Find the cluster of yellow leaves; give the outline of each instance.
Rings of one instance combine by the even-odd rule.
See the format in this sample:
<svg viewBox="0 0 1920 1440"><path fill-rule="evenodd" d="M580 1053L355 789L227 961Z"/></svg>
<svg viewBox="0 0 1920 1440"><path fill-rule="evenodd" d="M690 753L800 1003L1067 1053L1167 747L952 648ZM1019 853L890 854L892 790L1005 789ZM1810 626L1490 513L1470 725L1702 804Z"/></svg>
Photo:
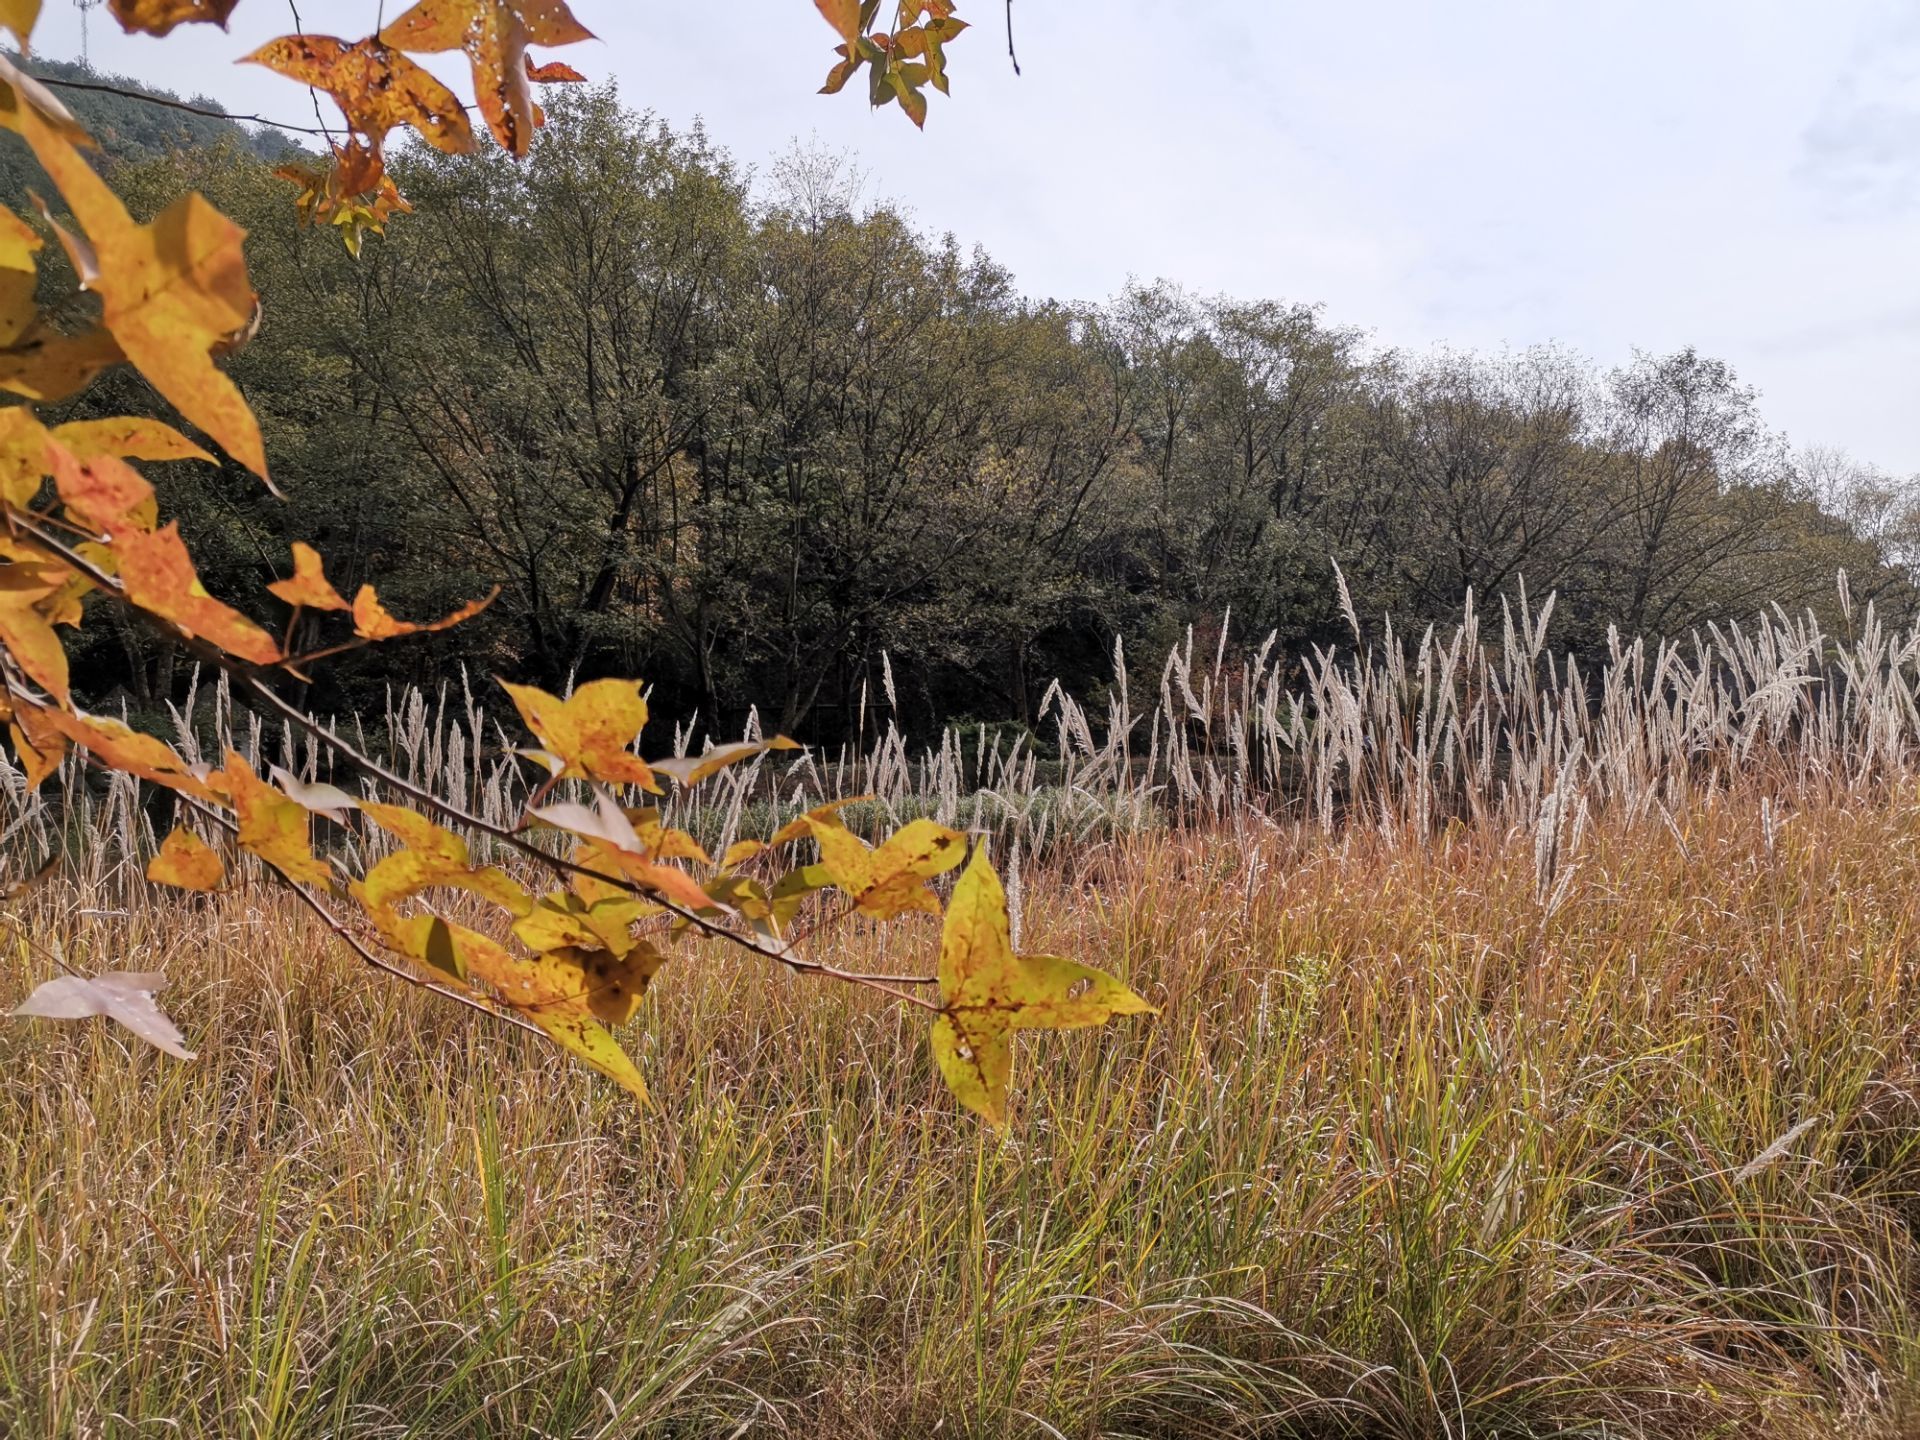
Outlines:
<svg viewBox="0 0 1920 1440"><path fill-rule="evenodd" d="M944 95L951 93L944 46L969 26L956 17L953 0L898 0L892 30L874 28L883 0L814 0L821 14L843 39L835 49L841 60L831 69L821 93L838 93L863 66L871 67L869 90L871 104L877 108L897 101L916 126L924 128L928 110L925 87L930 85Z"/></svg>
<svg viewBox="0 0 1920 1440"><path fill-rule="evenodd" d="M98 322L74 334L51 326L36 304L43 233L0 207L0 388L22 401L0 409L0 718L31 785L40 785L72 754L172 792L183 815L147 867L152 882L195 892L217 889L229 874L223 848L246 853L305 895L366 955L472 1004L519 1018L643 1099L647 1087L611 1031L632 1020L673 944L695 930L730 937L773 961L838 974L795 956L795 922L811 901L825 929L854 915L879 924L918 916L943 919L932 1055L963 1103L1003 1124L1014 1030L1086 1026L1148 1007L1110 976L1060 959L1014 955L1003 892L980 846L944 909L934 883L967 859L967 836L924 819L870 846L830 804L713 859L654 804L627 800L698 785L730 767L797 746L783 737L650 760L637 750L649 710L639 682L602 679L561 698L529 685L504 687L537 745L519 752L546 772L517 831L500 831L409 791L427 810L385 803L273 769L264 777L235 752L217 770L119 722L77 708L59 628L83 624L89 595L107 592L210 659L245 676L299 666L340 650L449 628L483 610L491 596L424 624L395 618L368 584L347 600L312 546L294 544L290 574L267 588L290 612L285 641L205 589L176 523L163 523L156 490L134 463L216 462L215 449L268 481L268 464L255 416L217 361L250 338L261 308L246 274L242 231L196 194L139 224L80 153L91 141L51 93L0 56L0 125L23 136L65 203L64 218L43 203L41 217L100 306ZM591 39L562 0L422 0L371 38L288 35L248 58L335 96L353 132L325 167L293 171L308 218L340 226L351 247L404 204L384 168L383 145L402 126L455 154L477 143L464 106L410 54L464 51L488 128L518 156L541 121L532 83L582 78L565 65L536 65L527 48ZM945 0L901 1L893 32L871 30L879 0L816 0L845 39L830 90L871 64L876 103L897 98L918 124L925 116L924 84L946 90L943 45L964 27ZM68 398L107 366L135 367L207 444L155 419L121 418L46 426L33 406ZM179 1056L179 1036L149 1004L153 977L127 976L83 994L45 995L24 1012L61 1019L110 1012ZM111 0L126 27L162 35L183 22L224 23L237 0ZM454 820L563 878L541 894L440 820ZM383 853L357 877L344 872L315 828L324 823ZM326 616L346 617L353 637L303 656L286 653L294 635ZM39 15L39 0L0 0L0 25L25 44ZM777 871L777 854L810 843L818 856ZM562 850L542 850L536 835L561 836Z"/></svg>

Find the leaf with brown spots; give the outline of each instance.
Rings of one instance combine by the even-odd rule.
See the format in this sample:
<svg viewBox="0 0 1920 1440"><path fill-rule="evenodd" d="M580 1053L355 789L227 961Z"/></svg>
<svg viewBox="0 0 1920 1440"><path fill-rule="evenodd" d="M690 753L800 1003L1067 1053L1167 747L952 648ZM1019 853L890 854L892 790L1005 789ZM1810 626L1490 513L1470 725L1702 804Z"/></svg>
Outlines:
<svg viewBox="0 0 1920 1440"><path fill-rule="evenodd" d="M502 683L527 726L540 740L548 752L562 763L557 776L636 785L653 792L659 789L650 767L630 751L648 721L648 708L637 681L610 679L583 685L564 701L536 687Z"/></svg>
<svg viewBox="0 0 1920 1440"><path fill-rule="evenodd" d="M126 596L131 603L178 626L186 634L208 641L230 654L257 665L273 665L283 658L280 648L269 634L237 611L210 596L203 587L175 522L156 532L124 527L112 535L110 548L117 561Z"/></svg>
<svg viewBox="0 0 1920 1440"><path fill-rule="evenodd" d="M959 865L966 855L965 836L930 820L914 820L873 851L834 817L808 820L814 837L821 850L822 863L835 886L854 896L859 913L882 921L912 911L939 915L939 901L924 882Z"/></svg>
<svg viewBox="0 0 1920 1440"><path fill-rule="evenodd" d="M194 460L213 463L215 457L170 426L153 418L122 417L69 422L55 427L51 435L77 459L86 462L102 456L123 460L135 459L147 462Z"/></svg>
<svg viewBox="0 0 1920 1440"><path fill-rule="evenodd" d="M384 233L387 222L395 213L411 213L412 207L400 194L391 175L385 171L383 158L356 136L344 146L332 145L332 161L320 165L289 161L274 170L275 177L294 183L300 189L295 202L305 225L330 224L338 229L349 252L358 259L366 233Z"/></svg>
<svg viewBox="0 0 1920 1440"><path fill-rule="evenodd" d="M639 944L631 926L659 912L656 906L623 894L588 903L569 891L559 891L545 897L512 926L515 936L532 951L548 951L566 948L603 949L622 957Z"/></svg>
<svg viewBox="0 0 1920 1440"><path fill-rule="evenodd" d="M378 38L388 46L418 53L462 50L468 55L480 108L498 142L517 158L527 153L536 122L526 55L529 45L556 46L582 42L596 38L574 18L565 0L423 0L387 25Z"/></svg>
<svg viewBox="0 0 1920 1440"><path fill-rule="evenodd" d="M97 454L85 462L64 446L54 442L47 450L57 489L69 518L82 526L109 537L122 532L151 532L158 519L157 499L151 485L127 463L107 454Z"/></svg>
<svg viewBox="0 0 1920 1440"><path fill-rule="evenodd" d="M126 32L165 36L178 25L188 23L210 23L225 27L239 0L109 0L109 8Z"/></svg>
<svg viewBox="0 0 1920 1440"><path fill-rule="evenodd" d="M375 189L381 170L377 162L387 136L394 128L412 127L437 149L449 154L472 153L476 140L464 106L450 89L403 53L373 37L350 43L327 35L297 34L278 38L243 58L243 63L259 64L297 82L325 91L336 101L350 128L368 141L364 153L371 163L363 174L342 184L343 192L357 195Z"/></svg>
<svg viewBox="0 0 1920 1440"><path fill-rule="evenodd" d="M588 966L562 953L529 960L517 957L486 936L436 916L401 917L387 909L376 914L375 922L388 946L408 958L466 982L481 981L513 1012L520 1014L577 1057L645 1102L649 1096L642 1076L596 1016L601 1013L629 1017L657 962L650 957Z"/></svg>

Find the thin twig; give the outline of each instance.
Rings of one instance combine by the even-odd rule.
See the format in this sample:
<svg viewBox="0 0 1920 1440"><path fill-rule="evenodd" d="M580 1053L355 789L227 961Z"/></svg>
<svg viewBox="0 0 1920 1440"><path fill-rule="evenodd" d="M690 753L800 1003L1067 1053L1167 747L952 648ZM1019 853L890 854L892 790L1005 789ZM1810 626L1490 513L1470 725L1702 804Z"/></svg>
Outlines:
<svg viewBox="0 0 1920 1440"><path fill-rule="evenodd" d="M107 94L207 118L257 124L285 131L331 138L331 132L312 126L305 126L274 120L255 114L238 114L215 108L200 106L173 98L150 94L107 83L62 79L42 75L36 77L43 84L64 89Z"/></svg>
<svg viewBox="0 0 1920 1440"><path fill-rule="evenodd" d="M1009 55L1016 77L1020 76L1022 72L1015 47L1013 30L1012 9L1013 0L1006 0L1006 27Z"/></svg>
<svg viewBox="0 0 1920 1440"><path fill-rule="evenodd" d="M611 877L543 850L515 830L488 821L401 776L364 753L265 685L255 667L230 656L226 651L136 606L141 615L166 627L191 652L231 676L241 691L382 783L451 822L490 837L535 860L564 877L589 876L647 900L706 935L802 973L871 988L936 1012L940 1005L895 988L900 985L937 986L938 977L868 977L796 955L789 944L776 951L624 877ZM20 515L21 527L103 590L125 599L123 584Z"/></svg>
<svg viewBox="0 0 1920 1440"><path fill-rule="evenodd" d="M255 858L275 875L342 941L366 963L381 972L537 1035L545 1035L535 1024L477 992L458 990L383 959L369 947L306 886L295 881L278 865L256 854ZM183 803L203 818L236 836L238 828L231 818L181 792L174 792Z"/></svg>

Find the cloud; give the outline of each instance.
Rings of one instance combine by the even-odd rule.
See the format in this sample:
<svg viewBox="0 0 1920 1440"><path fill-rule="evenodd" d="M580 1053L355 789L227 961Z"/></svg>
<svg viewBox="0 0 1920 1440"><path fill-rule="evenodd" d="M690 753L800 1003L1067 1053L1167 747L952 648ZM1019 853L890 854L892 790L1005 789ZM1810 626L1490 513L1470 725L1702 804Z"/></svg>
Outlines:
<svg viewBox="0 0 1920 1440"><path fill-rule="evenodd" d="M1863 29L1846 66L1836 78L1813 121L1803 135L1802 153L1796 176L1844 213L1882 219L1920 210L1920 14L1903 5L1903 13L1890 13Z"/></svg>

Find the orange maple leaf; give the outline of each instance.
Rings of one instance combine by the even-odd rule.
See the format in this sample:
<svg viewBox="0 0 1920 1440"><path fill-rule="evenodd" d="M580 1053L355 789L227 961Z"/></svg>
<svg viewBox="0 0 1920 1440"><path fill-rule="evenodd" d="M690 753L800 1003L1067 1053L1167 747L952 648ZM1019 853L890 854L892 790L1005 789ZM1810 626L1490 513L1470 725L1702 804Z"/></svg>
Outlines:
<svg viewBox="0 0 1920 1440"><path fill-rule="evenodd" d="M437 148L449 154L471 153L476 141L464 108L450 88L392 46L372 37L351 44L332 36L297 34L278 38L243 58L243 63L257 63L296 81L326 91L336 101L352 129L367 138L377 157L390 130L409 125ZM367 167L363 158L359 172L341 182L342 194L362 194L377 188L379 169Z"/></svg>
<svg viewBox="0 0 1920 1440"><path fill-rule="evenodd" d="M22 131L85 233L84 239L60 227L59 232L84 286L102 297L102 321L129 361L188 419L264 480L268 466L257 422L239 390L212 360L252 327L259 303L246 274L242 245L246 234L197 193L182 197L146 226L135 223L119 199L53 124L30 107L21 111Z"/></svg>
<svg viewBox="0 0 1920 1440"><path fill-rule="evenodd" d="M323 561L317 551L303 542L294 542L292 546L295 570L293 577L287 580L274 582L267 587L271 593L289 605L319 610L344 612L351 608L325 575Z"/></svg>
<svg viewBox="0 0 1920 1440"><path fill-rule="evenodd" d="M205 640L242 659L261 665L275 664L283 658L279 645L261 627L209 594L202 585L175 522L156 532L130 527L117 530L110 539L128 601L140 608L171 622L186 633Z"/></svg>
<svg viewBox="0 0 1920 1440"><path fill-rule="evenodd" d="M224 26L239 0L109 0L109 9L125 31L164 36L181 23L211 23Z"/></svg>
<svg viewBox="0 0 1920 1440"><path fill-rule="evenodd" d="M371 585L363 585L357 593L352 608L356 631L362 638L372 641L382 641L417 634L441 632L458 625L485 610L500 593L498 585L486 597L469 603L439 620L423 623L412 623L399 620L386 610Z"/></svg>
<svg viewBox="0 0 1920 1440"><path fill-rule="evenodd" d="M462 49L469 57L480 107L499 143L517 157L526 155L537 123L526 59L529 44L551 46L582 42L596 37L574 18L565 0L422 0L382 30L380 40L396 48L423 54Z"/></svg>

